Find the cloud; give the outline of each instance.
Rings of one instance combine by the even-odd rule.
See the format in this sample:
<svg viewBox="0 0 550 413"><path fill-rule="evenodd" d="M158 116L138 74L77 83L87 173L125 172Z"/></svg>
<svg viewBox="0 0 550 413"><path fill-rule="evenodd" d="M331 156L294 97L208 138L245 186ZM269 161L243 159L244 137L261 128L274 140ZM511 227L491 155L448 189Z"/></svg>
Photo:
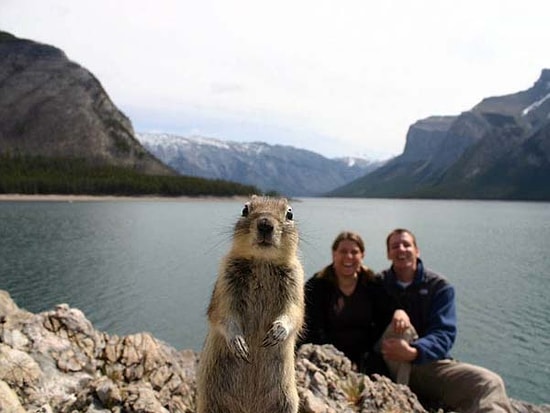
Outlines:
<svg viewBox="0 0 550 413"><path fill-rule="evenodd" d="M525 0L521 3L507 0L464 0L458 3L438 0L397 0L384 2L311 0L267 2L243 0L159 0L75 1L67 0L3 0L0 6L0 27L17 35L52 44L64 50L68 56L94 73L118 106L129 115L136 128L154 124L174 132L188 133L193 130L215 131L217 137L238 140L264 140L273 143L290 143L332 156L356 153L383 155L398 154L403 148L408 127L418 119L432 115L454 115L472 107L484 97L510 93L530 87L548 62L544 54L550 39L546 18L550 8L546 0Z"/></svg>

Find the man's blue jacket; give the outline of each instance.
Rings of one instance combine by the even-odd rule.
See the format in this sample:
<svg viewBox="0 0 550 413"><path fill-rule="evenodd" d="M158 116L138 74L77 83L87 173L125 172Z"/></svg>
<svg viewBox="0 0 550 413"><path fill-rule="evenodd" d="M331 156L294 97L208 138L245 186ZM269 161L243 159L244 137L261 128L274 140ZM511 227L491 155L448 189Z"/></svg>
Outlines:
<svg viewBox="0 0 550 413"><path fill-rule="evenodd" d="M420 364L437 360L451 358L450 352L455 340L457 332L456 321L455 292L453 286L442 276L424 268L422 261L418 259L417 271L413 283L405 287L398 284L396 275L392 268L382 272L381 276L384 289L391 299L389 303L392 307L391 314L396 309L403 309L408 315L419 336L417 340L410 344L418 350L418 356L413 363Z"/></svg>

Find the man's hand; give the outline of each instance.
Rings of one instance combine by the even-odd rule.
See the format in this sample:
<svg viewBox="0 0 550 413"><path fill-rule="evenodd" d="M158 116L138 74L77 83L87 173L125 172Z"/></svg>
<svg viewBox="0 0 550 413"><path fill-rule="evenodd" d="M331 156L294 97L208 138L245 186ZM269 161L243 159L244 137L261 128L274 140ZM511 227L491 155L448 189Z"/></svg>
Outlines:
<svg viewBox="0 0 550 413"><path fill-rule="evenodd" d="M382 342L381 352L384 358L391 361L406 362L411 362L416 359L418 354L418 350L410 345L404 339L392 338L388 338Z"/></svg>
<svg viewBox="0 0 550 413"><path fill-rule="evenodd" d="M403 334L407 328L409 328L411 325L409 317L404 310L399 309L395 311L392 320L392 326L395 333L399 334Z"/></svg>

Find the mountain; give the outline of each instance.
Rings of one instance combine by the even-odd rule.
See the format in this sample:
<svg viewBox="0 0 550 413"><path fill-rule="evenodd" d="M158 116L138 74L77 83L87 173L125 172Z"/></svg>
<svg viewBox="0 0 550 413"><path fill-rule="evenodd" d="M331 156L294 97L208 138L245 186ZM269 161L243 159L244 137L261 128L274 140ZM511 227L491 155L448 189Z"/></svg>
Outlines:
<svg viewBox="0 0 550 413"><path fill-rule="evenodd" d="M167 134L138 133L137 138L149 151L175 170L182 174L212 179L224 179L258 187L265 192L274 191L287 196L314 196L327 192L359 177L380 166L382 162L368 161L366 159L352 158L328 159L319 154L290 146L274 145L258 142L243 143L202 137L185 137Z"/></svg>
<svg viewBox="0 0 550 413"><path fill-rule="evenodd" d="M507 95L486 98L469 110L457 116L431 117L416 122L409 128L404 152L373 172L331 192L328 196L355 197L394 197L492 199L550 200L550 186L546 178L550 170L550 69L543 69L539 78L530 89Z"/></svg>
<svg viewBox="0 0 550 413"><path fill-rule="evenodd" d="M97 79L87 70L68 59L64 52L55 47L17 38L5 32L0 33L0 153L5 153L62 158L85 158L96 164L124 166L147 174L176 175L173 171L148 153L135 138L132 126L128 118L117 109Z"/></svg>
<svg viewBox="0 0 550 413"><path fill-rule="evenodd" d="M130 121L113 103L100 83L89 71L68 59L64 52L55 47L24 39L0 31L0 193L31 193L142 195L146 194L165 195L245 195L258 192L257 188L220 180L212 181L194 177L183 177L149 153L137 140Z"/></svg>
<svg viewBox="0 0 550 413"><path fill-rule="evenodd" d="M68 59L64 52L56 47L16 37L6 32L0 32L0 172L0 192L18 191L36 193L58 191L64 193L94 191L136 192L134 182L143 179L137 175L175 177L179 174L188 175L185 188L190 186L213 187L197 178L214 180L217 187L228 181L232 191L275 191L289 196L322 194L353 180L380 164L358 159L327 159L315 153L286 146L258 143L242 144L204 139L178 139L165 137L151 142L147 150L137 139L130 121L113 103L99 81L92 73ZM182 186L172 178L167 185L146 178L141 188L153 193L164 187L170 194L181 194ZM112 178L112 174L119 175L118 181L105 185L103 181ZM78 179L69 181L67 176L79 175ZM240 190L235 186L235 182L242 183ZM183 144L179 150L175 142Z"/></svg>

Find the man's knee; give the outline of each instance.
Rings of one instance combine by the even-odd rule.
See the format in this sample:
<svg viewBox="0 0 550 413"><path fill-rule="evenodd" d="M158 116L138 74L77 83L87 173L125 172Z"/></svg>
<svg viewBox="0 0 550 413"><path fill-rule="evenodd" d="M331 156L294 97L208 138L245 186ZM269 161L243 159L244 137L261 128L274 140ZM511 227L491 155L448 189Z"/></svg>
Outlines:
<svg viewBox="0 0 550 413"><path fill-rule="evenodd" d="M500 375L492 371L485 368L479 366L469 365L471 371L472 381L476 385L475 387L479 389L480 392L491 392L500 390L504 391L505 387L504 382Z"/></svg>
<svg viewBox="0 0 550 413"><path fill-rule="evenodd" d="M496 373L486 369L482 369L484 370L483 376L482 374L483 382L481 388L485 390L486 393L495 394L501 393L500 394L504 395L506 394L504 382L501 376Z"/></svg>
<svg viewBox="0 0 550 413"><path fill-rule="evenodd" d="M504 381L500 375L491 371L482 368L481 380L473 390L477 400L477 405L470 411L483 412L512 412L512 407L506 392Z"/></svg>

